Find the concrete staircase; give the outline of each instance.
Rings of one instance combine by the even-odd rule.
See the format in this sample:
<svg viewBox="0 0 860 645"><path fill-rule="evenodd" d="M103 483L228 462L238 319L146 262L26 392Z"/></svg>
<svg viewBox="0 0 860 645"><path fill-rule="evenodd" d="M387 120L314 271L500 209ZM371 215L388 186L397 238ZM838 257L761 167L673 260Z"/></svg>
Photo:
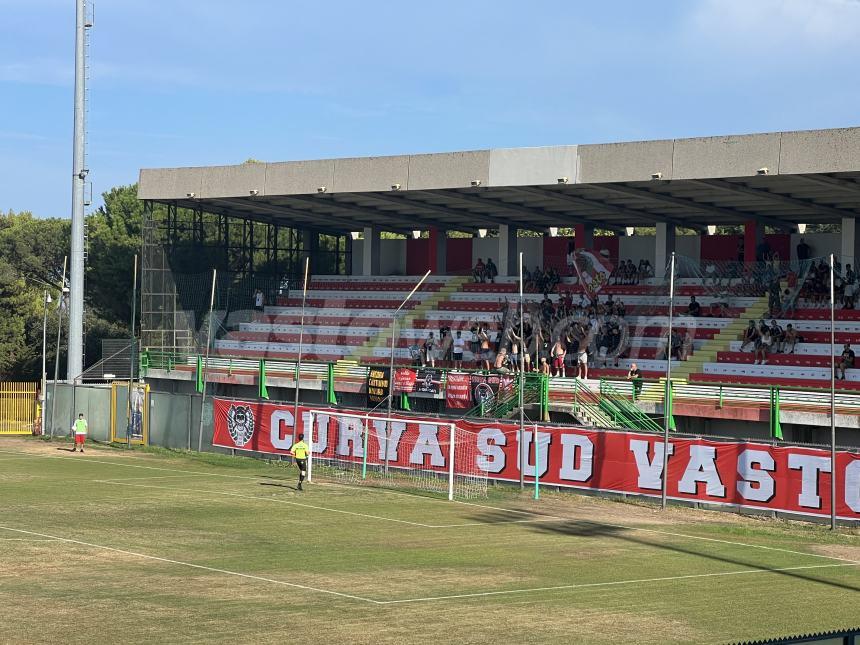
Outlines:
<svg viewBox="0 0 860 645"><path fill-rule="evenodd" d="M768 301L767 296L763 296L745 310L741 316L722 329L711 339L705 342L702 347L691 354L688 359L672 370L672 382L675 384L687 382L691 374L701 373L705 363L715 362L719 351L729 351L731 342L740 339L750 319L758 321L768 312ZM665 389L664 379L661 379L659 384L650 384L643 389L640 400L662 401Z"/></svg>
<svg viewBox="0 0 860 645"><path fill-rule="evenodd" d="M442 288L435 292L430 292L429 296L401 317L398 323L398 331L411 328L414 321L423 318L430 311L435 310L442 301L449 299L450 295L461 290L469 278L465 276L452 277ZM374 356L374 350L383 347L390 347L392 319L391 323L385 328L381 328L378 333L354 349L348 357L339 362L347 362L353 364Z"/></svg>

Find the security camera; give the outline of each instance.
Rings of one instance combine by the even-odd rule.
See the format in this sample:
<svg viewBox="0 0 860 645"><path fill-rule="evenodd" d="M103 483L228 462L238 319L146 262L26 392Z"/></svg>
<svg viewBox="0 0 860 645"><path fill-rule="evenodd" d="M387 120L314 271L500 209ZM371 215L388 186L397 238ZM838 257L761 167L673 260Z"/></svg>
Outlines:
<svg viewBox="0 0 860 645"><path fill-rule="evenodd" d="M560 184L567 184L569 180L570 179L566 176L562 177L560 177L557 179L557 183Z"/></svg>
<svg viewBox="0 0 860 645"><path fill-rule="evenodd" d="M325 186L321 186L317 188L317 192L321 194L326 192L327 191L327 187Z"/></svg>
<svg viewBox="0 0 860 645"><path fill-rule="evenodd" d="M249 192L250 196L256 196L259 194L259 190L255 189L251 189Z"/></svg>
<svg viewBox="0 0 860 645"><path fill-rule="evenodd" d="M654 180L658 180L662 179L662 172L656 172L651 174L651 179Z"/></svg>
<svg viewBox="0 0 860 645"><path fill-rule="evenodd" d="M398 191L401 189L401 185L400 183L396 183L391 185L391 190L394 191Z"/></svg>
<svg viewBox="0 0 860 645"><path fill-rule="evenodd" d="M758 174L756 175L765 175L769 174L769 170L766 166L761 168L757 169L756 173Z"/></svg>
<svg viewBox="0 0 860 645"><path fill-rule="evenodd" d="M478 187L482 184L481 180L477 179L473 180L472 179L470 183L472 187Z"/></svg>
<svg viewBox="0 0 860 645"><path fill-rule="evenodd" d="M189 192L185 194L187 198L191 199L195 198L195 193L193 192Z"/></svg>

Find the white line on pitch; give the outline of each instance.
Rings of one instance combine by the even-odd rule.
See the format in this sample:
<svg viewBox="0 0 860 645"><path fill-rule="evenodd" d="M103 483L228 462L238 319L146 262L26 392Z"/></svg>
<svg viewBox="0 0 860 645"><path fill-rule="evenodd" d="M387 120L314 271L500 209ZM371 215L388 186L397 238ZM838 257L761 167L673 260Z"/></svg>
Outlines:
<svg viewBox="0 0 860 645"><path fill-rule="evenodd" d="M649 583L727 576L785 572L801 570L858 566L859 563L810 565L768 569L748 569L736 571L696 574L639 579L553 586L459 594L381 601L377 603L388 605L484 597L553 591L558 591Z"/></svg>
<svg viewBox="0 0 860 645"><path fill-rule="evenodd" d="M0 529L75 544L141 558L171 564L254 580L330 595L376 604L383 604L379 601L354 595L274 579L191 563L131 551L53 535L5 526L0 526Z"/></svg>
<svg viewBox="0 0 860 645"><path fill-rule="evenodd" d="M0 541L19 541L34 542L38 542L57 541L57 538L0 538Z"/></svg>

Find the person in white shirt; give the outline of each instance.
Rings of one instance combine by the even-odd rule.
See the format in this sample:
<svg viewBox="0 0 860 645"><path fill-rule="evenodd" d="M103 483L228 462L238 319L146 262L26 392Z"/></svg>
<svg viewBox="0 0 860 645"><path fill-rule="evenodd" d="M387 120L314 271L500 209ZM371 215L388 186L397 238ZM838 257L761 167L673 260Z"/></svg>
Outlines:
<svg viewBox="0 0 860 645"><path fill-rule="evenodd" d="M453 357L455 368L460 369L462 366L463 356L465 344L465 340L461 336L461 331L457 331L456 336L453 342Z"/></svg>

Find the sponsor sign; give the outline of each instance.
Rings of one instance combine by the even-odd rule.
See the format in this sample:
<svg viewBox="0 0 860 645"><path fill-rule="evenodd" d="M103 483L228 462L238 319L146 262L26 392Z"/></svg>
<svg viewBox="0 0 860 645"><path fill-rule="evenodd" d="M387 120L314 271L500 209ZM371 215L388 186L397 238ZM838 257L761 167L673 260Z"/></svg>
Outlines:
<svg viewBox="0 0 860 645"><path fill-rule="evenodd" d="M775 446L764 443L737 441L718 442L697 438L672 437L669 444L668 498L786 512L809 516L829 516L831 500L829 496L831 476L836 475L836 510L839 518L860 520L860 452L838 452L834 474L828 451L796 446ZM535 477L535 447L537 443L540 480L549 485L660 497L663 465L663 438L648 434L538 425L524 432L525 478ZM274 454L288 454L295 420L292 406L261 402L246 403L215 398L214 446ZM490 479L519 481L519 433L517 424L457 421L458 440L474 441L475 464L454 464L456 472L485 471ZM448 452L441 447L449 440L447 427L422 423L422 418L396 416L388 444L390 466L405 468L419 464L426 468L446 470ZM362 460L363 419L331 417L318 409L312 435L309 423L311 407L299 407L299 431L312 438L315 457ZM384 460L383 447L370 444L368 463L377 464ZM377 438L385 432L385 421L372 420Z"/></svg>
<svg viewBox="0 0 860 645"><path fill-rule="evenodd" d="M389 393L390 385L390 368L386 367L371 367L368 372L366 385L367 401L367 406L372 408L380 404L385 400Z"/></svg>

